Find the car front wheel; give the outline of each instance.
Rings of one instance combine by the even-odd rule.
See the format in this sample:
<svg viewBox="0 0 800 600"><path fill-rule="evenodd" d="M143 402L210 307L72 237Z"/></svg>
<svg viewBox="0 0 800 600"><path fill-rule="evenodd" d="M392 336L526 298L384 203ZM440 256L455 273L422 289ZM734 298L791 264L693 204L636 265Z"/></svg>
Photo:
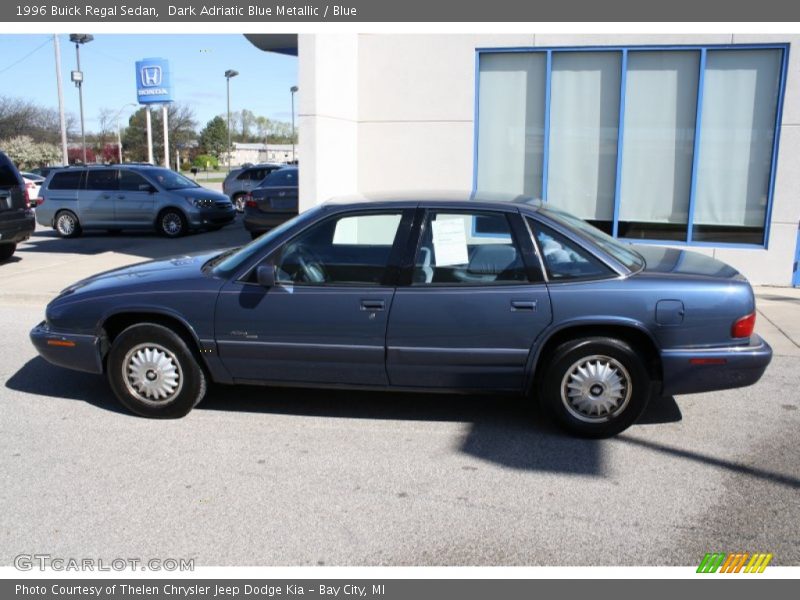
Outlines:
<svg viewBox="0 0 800 600"><path fill-rule="evenodd" d="M186 342L171 329L158 324L140 324L129 327L119 334L112 344L107 363L107 374L111 387L122 404L131 411L141 416L156 418L177 418L185 415L203 399L207 386L205 374Z"/></svg>
<svg viewBox="0 0 800 600"><path fill-rule="evenodd" d="M166 237L175 238L183 236L186 232L187 228L187 222L185 217L180 211L173 209L168 209L160 214L158 220L158 231Z"/></svg>
<svg viewBox="0 0 800 600"><path fill-rule="evenodd" d="M647 406L651 392L650 378L646 367L639 356L629 344L621 340L604 337L595 337L569 341L558 347L546 367L540 385L542 403L558 425L570 433L581 437L596 438L610 437L623 431L636 421Z"/></svg>

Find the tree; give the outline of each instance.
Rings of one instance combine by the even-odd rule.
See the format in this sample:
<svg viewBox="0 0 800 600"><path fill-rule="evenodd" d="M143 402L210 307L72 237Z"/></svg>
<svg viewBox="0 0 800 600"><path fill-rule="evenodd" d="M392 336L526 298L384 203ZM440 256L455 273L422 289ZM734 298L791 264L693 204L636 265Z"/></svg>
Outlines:
<svg viewBox="0 0 800 600"><path fill-rule="evenodd" d="M60 143L60 121L58 111L54 109L42 107L27 99L0 96L0 139L6 139L24 135L30 137L33 142L46 142L56 144ZM71 132L74 128L74 116L67 114L66 119L67 132Z"/></svg>
<svg viewBox="0 0 800 600"><path fill-rule="evenodd" d="M171 103L168 107L168 127L170 150L170 157L174 159L177 148L188 144L197 138L196 130L197 125L192 107L181 103ZM146 108L142 107L129 118L128 124L122 136L124 156L129 160L138 161L147 161ZM163 124L160 110L155 110L150 113L153 137L154 159L157 163L162 162L164 150L163 145Z"/></svg>
<svg viewBox="0 0 800 600"><path fill-rule="evenodd" d="M192 166L202 169L210 168L215 169L219 166L219 162L217 158L213 156L205 154L198 154L192 162Z"/></svg>
<svg viewBox="0 0 800 600"><path fill-rule="evenodd" d="M59 161L61 157L61 152L58 146L45 142L36 142L29 136L17 136L9 139L0 140L0 146L3 150L16 165L20 169L24 170L46 165Z"/></svg>
<svg viewBox="0 0 800 600"><path fill-rule="evenodd" d="M206 126L201 132L199 138L200 147L206 153L219 159L226 151L228 144L228 129L225 121L222 117L218 116L208 122Z"/></svg>

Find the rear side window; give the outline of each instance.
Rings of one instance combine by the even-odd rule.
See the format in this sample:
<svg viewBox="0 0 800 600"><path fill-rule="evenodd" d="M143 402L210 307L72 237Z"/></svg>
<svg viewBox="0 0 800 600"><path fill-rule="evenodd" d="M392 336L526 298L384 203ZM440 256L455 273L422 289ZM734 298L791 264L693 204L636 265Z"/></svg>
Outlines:
<svg viewBox="0 0 800 600"><path fill-rule="evenodd" d="M609 268L573 241L550 228L532 219L528 220L533 230L550 280L555 281L563 281L579 279L597 279L609 277L613 274Z"/></svg>
<svg viewBox="0 0 800 600"><path fill-rule="evenodd" d="M82 171L64 171L56 173L52 178L49 184L48 188L52 190L75 190L79 189L81 180Z"/></svg>
<svg viewBox="0 0 800 600"><path fill-rule="evenodd" d="M297 186L297 172L293 170L280 170L272 173L264 180L263 185L268 186L282 186L286 187Z"/></svg>
<svg viewBox="0 0 800 600"><path fill-rule="evenodd" d="M119 190L118 172L114 169L93 169L88 171L87 180L87 189L97 191L114 191Z"/></svg>

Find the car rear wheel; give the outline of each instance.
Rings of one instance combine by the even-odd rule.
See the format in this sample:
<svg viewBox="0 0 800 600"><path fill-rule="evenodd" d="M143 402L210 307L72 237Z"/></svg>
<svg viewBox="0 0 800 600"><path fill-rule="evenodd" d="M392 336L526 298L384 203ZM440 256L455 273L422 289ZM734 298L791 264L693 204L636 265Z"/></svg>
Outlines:
<svg viewBox="0 0 800 600"><path fill-rule="evenodd" d="M6 244L0 244L0 261L5 261L11 258L16 250L16 243L8 243Z"/></svg>
<svg viewBox="0 0 800 600"><path fill-rule="evenodd" d="M186 219L182 213L175 209L169 209L164 211L159 215L157 228L159 232L166 237L175 238L183 236L186 232L187 228L187 224Z"/></svg>
<svg viewBox="0 0 800 600"><path fill-rule="evenodd" d="M540 386L542 403L558 425L570 433L581 437L596 438L610 437L623 431L636 421L647 406L651 393L650 378L645 365L632 347L624 341L606 337L594 337L569 341L558 347L545 368Z"/></svg>
<svg viewBox="0 0 800 600"><path fill-rule="evenodd" d="M158 324L138 324L125 329L114 341L108 356L107 374L110 385L123 406L140 416L156 418L179 418L191 411L204 397L207 385L205 374L186 342L171 329Z"/></svg>
<svg viewBox="0 0 800 600"><path fill-rule="evenodd" d="M77 216L70 211L66 210L57 213L54 220L54 227L59 236L66 238L71 238L79 236L82 231Z"/></svg>
<svg viewBox="0 0 800 600"><path fill-rule="evenodd" d="M238 213L243 213L245 206L245 194L241 193L233 196L232 202L235 208Z"/></svg>

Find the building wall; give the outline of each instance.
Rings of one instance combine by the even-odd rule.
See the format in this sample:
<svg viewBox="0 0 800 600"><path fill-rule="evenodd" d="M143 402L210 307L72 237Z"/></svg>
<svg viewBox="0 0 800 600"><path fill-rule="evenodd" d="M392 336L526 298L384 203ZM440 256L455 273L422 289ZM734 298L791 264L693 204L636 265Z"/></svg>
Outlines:
<svg viewBox="0 0 800 600"><path fill-rule="evenodd" d="M301 173L301 210L335 195L354 192L447 189L470 189L473 181L475 48L495 47L672 44L716 44L778 42L791 43L768 249L717 247L693 248L731 263L756 284L791 285L800 210L800 56L800 36L719 34L707 35L391 35L343 34L339 35L301 35L299 42L300 98L300 146L304 155Z"/></svg>

